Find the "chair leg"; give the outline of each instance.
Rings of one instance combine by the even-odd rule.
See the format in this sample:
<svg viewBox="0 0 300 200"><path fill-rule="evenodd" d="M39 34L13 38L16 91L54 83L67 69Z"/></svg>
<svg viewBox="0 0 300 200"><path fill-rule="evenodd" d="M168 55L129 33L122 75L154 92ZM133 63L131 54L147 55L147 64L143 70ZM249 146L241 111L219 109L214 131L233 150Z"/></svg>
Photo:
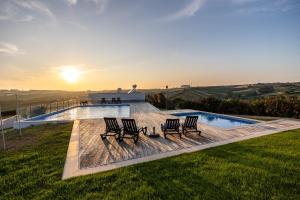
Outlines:
<svg viewBox="0 0 300 200"><path fill-rule="evenodd" d="M144 127L142 130L145 135L147 134L147 127Z"/></svg>
<svg viewBox="0 0 300 200"><path fill-rule="evenodd" d="M124 134L120 133L118 138L118 142L122 142L123 140Z"/></svg>
<svg viewBox="0 0 300 200"><path fill-rule="evenodd" d="M137 143L139 138L139 135L137 135L134 139L134 143Z"/></svg>
<svg viewBox="0 0 300 200"><path fill-rule="evenodd" d="M165 130L164 133L164 138L167 139Z"/></svg>
<svg viewBox="0 0 300 200"><path fill-rule="evenodd" d="M118 141L120 139L121 135L121 133L117 133L115 136L116 140Z"/></svg>

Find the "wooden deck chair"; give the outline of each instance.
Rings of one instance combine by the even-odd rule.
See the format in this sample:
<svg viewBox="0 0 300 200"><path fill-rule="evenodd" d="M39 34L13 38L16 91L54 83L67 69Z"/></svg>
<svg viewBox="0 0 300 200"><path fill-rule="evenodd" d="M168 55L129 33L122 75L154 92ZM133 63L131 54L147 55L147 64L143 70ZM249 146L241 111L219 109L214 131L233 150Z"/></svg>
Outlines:
<svg viewBox="0 0 300 200"><path fill-rule="evenodd" d="M166 119L166 120L165 124L161 124L161 129L164 134L164 138L166 138L166 135L169 134L179 134L179 135L181 139L181 133L179 129L180 127L179 119Z"/></svg>
<svg viewBox="0 0 300 200"><path fill-rule="evenodd" d="M104 118L105 123L106 125L106 129L104 134L101 134L101 138L104 139L108 136L115 136L115 137L118 141L120 138L120 134L121 136L122 129L119 125L116 118Z"/></svg>
<svg viewBox="0 0 300 200"><path fill-rule="evenodd" d="M139 133L142 132L145 134L147 133L147 127L137 127L136 123L134 119L122 119L123 129L123 131L121 135L120 140L121 142L123 139L124 138L128 138L133 139L135 143L137 143L139 138Z"/></svg>
<svg viewBox="0 0 300 200"><path fill-rule="evenodd" d="M187 134L185 133L192 132L198 132L199 136L201 133L201 131L197 129L197 126L198 116L186 116L186 118L183 124L182 125L182 132L185 136Z"/></svg>

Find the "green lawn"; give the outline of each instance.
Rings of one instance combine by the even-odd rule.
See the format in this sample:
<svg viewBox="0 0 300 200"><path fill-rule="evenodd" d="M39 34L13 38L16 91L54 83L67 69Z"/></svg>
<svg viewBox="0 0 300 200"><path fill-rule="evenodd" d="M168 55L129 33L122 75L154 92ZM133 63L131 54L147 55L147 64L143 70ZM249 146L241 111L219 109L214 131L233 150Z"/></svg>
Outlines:
<svg viewBox="0 0 300 200"><path fill-rule="evenodd" d="M300 199L300 129L232 144L197 152L137 165L97 174L62 181L61 178L72 125L49 125L36 127L24 130L22 138L13 132L9 133L9 151L0 151L0 199L125 199Z"/></svg>

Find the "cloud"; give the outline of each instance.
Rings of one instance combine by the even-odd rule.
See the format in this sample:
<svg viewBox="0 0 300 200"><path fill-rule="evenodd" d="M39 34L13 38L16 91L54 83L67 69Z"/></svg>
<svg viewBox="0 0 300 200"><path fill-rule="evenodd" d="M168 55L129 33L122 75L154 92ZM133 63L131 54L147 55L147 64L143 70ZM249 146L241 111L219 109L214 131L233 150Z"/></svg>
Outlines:
<svg viewBox="0 0 300 200"><path fill-rule="evenodd" d="M194 16L197 12L198 10L202 8L206 0L191 0L189 4L188 4L183 8L175 13L168 16L164 18L163 17L163 21L173 21L178 20L184 18L188 18Z"/></svg>
<svg viewBox="0 0 300 200"><path fill-rule="evenodd" d="M86 0L86 1L94 3L96 5L98 12L99 13L103 13L106 9L109 2L109 0Z"/></svg>
<svg viewBox="0 0 300 200"><path fill-rule="evenodd" d="M69 5L73 5L77 4L77 0L66 0Z"/></svg>
<svg viewBox="0 0 300 200"><path fill-rule="evenodd" d="M1 15L0 17L0 21L6 21L21 22L29 22L33 20L34 18L33 16L29 15L20 16L20 17L9 15Z"/></svg>
<svg viewBox="0 0 300 200"><path fill-rule="evenodd" d="M98 13L103 13L106 9L109 2L109 0L66 0L69 5L72 6L76 5L79 1L90 3L93 3L96 7L98 11Z"/></svg>
<svg viewBox="0 0 300 200"><path fill-rule="evenodd" d="M238 5L237 9L233 12L239 14L246 14L246 15L250 14L261 13L280 12L286 12L290 10L294 9L300 6L300 3L295 1L285 0L236 0L231 0L234 4Z"/></svg>
<svg viewBox="0 0 300 200"><path fill-rule="evenodd" d="M32 10L33 11L38 12L44 15L49 17L50 18L55 19L55 16L46 5L39 1L33 0L22 0L24 1L13 0L13 2L17 5L26 9Z"/></svg>
<svg viewBox="0 0 300 200"><path fill-rule="evenodd" d="M0 42L0 54L7 54L11 55L18 54L22 53L18 48L16 45L8 43L2 42Z"/></svg>
<svg viewBox="0 0 300 200"><path fill-rule="evenodd" d="M232 2L236 4L240 4L251 3L260 1L262 0L231 0Z"/></svg>
<svg viewBox="0 0 300 200"><path fill-rule="evenodd" d="M34 18L34 17L30 15L27 15L22 18L15 20L17 22L29 22L33 20Z"/></svg>
<svg viewBox="0 0 300 200"><path fill-rule="evenodd" d="M56 18L52 11L48 8L46 4L42 3L41 1L33 0L4 0L0 1L0 20L5 20L17 22L27 22L31 21L35 18L34 15L42 15L47 17L51 19L55 19Z"/></svg>

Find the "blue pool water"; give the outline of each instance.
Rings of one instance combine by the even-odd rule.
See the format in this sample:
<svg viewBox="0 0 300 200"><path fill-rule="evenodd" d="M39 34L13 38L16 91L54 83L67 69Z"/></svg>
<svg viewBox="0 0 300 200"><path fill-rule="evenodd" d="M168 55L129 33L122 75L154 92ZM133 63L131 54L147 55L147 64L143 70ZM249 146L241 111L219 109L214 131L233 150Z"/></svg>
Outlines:
<svg viewBox="0 0 300 200"><path fill-rule="evenodd" d="M58 112L40 116L32 118L33 119L28 119L28 121L57 121L65 120L86 119L97 119L107 117L118 117L123 118L130 117L130 106L128 105L104 105L102 106L84 106L76 107Z"/></svg>
<svg viewBox="0 0 300 200"><path fill-rule="evenodd" d="M199 117L198 121L205 123L209 125L216 126L222 128L232 128L237 126L253 124L257 123L256 121L252 120L236 118L235 117L227 116L219 114L208 113L204 112L192 112L190 113L183 113L173 114L176 116L185 118L185 117L190 115Z"/></svg>

